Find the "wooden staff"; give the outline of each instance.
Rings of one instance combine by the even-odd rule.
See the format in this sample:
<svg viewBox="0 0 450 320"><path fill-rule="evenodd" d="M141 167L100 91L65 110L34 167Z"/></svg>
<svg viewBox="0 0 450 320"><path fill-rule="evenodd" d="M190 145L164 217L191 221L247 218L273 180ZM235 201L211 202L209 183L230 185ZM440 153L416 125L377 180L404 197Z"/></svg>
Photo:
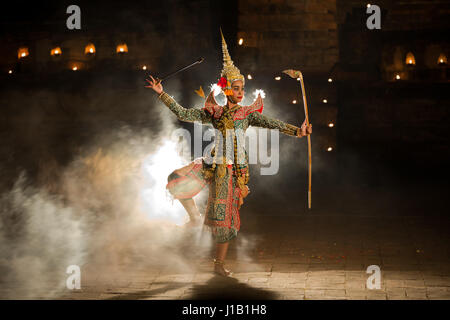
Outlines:
<svg viewBox="0 0 450 320"><path fill-rule="evenodd" d="M283 73L287 74L291 77L296 79L300 79L302 93L303 99L304 109L305 115L306 125L309 126L309 121L307 103L305 90L303 78L302 74L299 70L287 69L289 70L284 70ZM308 180L309 184L308 185L308 209L311 209L311 195L312 173L312 169L311 146L311 140L310 135L307 135L308 147Z"/></svg>

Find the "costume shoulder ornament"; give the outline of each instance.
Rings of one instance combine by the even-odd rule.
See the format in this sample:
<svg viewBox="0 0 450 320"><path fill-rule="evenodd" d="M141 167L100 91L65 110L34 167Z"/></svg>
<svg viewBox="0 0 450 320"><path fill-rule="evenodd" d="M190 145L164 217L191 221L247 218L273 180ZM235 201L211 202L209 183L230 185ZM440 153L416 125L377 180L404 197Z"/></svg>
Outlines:
<svg viewBox="0 0 450 320"><path fill-rule="evenodd" d="M257 112L262 113L264 107L263 100L260 93L252 104L247 106L243 106L236 111L234 115L234 120L240 120L246 118L250 113ZM211 91L205 101L204 108L206 110L216 119L218 119L222 116L223 112L223 106L220 106L215 99L214 95L214 91Z"/></svg>

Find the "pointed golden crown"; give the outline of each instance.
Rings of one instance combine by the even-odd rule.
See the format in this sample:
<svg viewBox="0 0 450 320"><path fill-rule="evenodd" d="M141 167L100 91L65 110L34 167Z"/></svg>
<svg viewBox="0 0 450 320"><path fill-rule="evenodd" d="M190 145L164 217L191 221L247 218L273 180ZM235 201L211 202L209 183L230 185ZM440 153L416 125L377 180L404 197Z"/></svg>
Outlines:
<svg viewBox="0 0 450 320"><path fill-rule="evenodd" d="M230 57L224 37L221 29L220 27L220 31L222 39L223 61L223 68L221 74L222 77L226 77L226 78L232 85L232 82L238 80L242 80L243 84L245 84L245 80L244 76L240 73L240 71L234 64Z"/></svg>

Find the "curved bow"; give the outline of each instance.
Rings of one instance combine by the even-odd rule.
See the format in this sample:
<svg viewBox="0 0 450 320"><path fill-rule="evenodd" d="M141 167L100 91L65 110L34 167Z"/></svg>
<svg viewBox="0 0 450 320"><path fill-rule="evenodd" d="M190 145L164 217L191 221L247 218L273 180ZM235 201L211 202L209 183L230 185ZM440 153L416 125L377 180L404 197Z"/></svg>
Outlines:
<svg viewBox="0 0 450 320"><path fill-rule="evenodd" d="M304 107L305 115L306 125L309 126L309 121L307 103L304 84L303 77L302 73L298 70L288 69L289 70L284 70L283 72L291 77L296 79L300 79ZM308 194L308 208L311 209L311 191L312 171L311 148L311 142L310 135L307 136L308 146L308 175L309 179Z"/></svg>

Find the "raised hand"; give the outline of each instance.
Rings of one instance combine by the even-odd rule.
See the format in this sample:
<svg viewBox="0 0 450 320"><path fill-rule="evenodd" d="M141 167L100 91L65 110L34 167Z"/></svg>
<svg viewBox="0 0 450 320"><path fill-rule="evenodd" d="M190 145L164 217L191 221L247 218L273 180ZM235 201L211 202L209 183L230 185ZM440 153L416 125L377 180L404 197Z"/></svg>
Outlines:
<svg viewBox="0 0 450 320"><path fill-rule="evenodd" d="M163 90L162 84L160 79L155 80L150 74L151 81L150 79L146 79L146 80L149 84L149 85L144 87L149 88L150 88L154 90L156 93L160 94Z"/></svg>

